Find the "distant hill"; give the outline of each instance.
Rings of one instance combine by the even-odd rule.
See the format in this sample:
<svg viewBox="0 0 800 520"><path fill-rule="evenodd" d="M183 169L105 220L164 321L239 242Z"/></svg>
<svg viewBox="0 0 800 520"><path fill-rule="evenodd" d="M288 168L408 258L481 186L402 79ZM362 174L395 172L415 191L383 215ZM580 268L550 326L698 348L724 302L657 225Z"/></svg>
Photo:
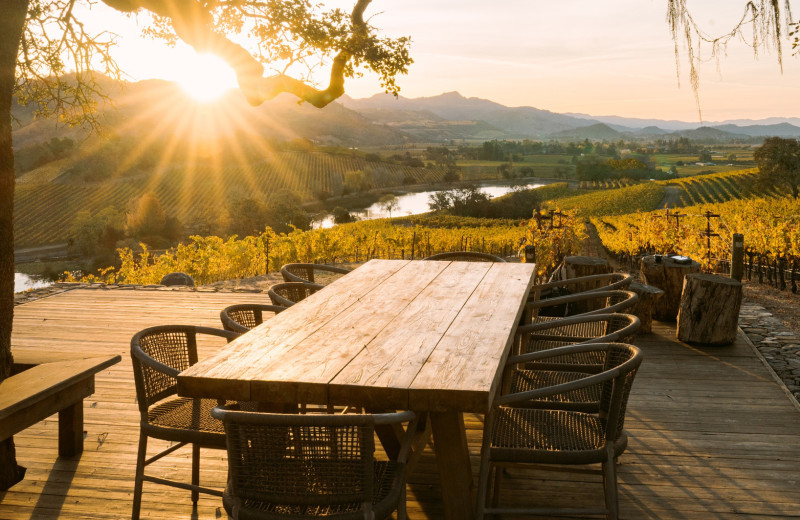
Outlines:
<svg viewBox="0 0 800 520"><path fill-rule="evenodd" d="M106 123L105 133L144 142L166 143L179 139L191 129L192 139L205 143L218 141L258 147L260 141L306 139L318 144L351 148L402 144L449 143L456 141L479 142L494 139L622 139L631 140L673 136L718 142L741 141L755 143L765 136L800 137L800 119L752 121L722 122L703 126L689 122L627 118L615 116L592 117L581 114L560 114L533 107L508 107L490 100L463 96L456 91L429 97L409 98L380 94L365 99L353 99L345 96L321 110L304 103L287 94L256 107L249 106L238 91L233 91L217 103L206 105L190 101L177 85L161 80L149 80L136 83L120 83L104 78L102 86L114 102L114 107L102 106L99 117ZM61 127L51 120L32 120L31 108L16 106L13 113L21 123L14 130L15 149L48 140L53 137L68 137L79 142L88 136L86 129Z"/></svg>
<svg viewBox="0 0 800 520"><path fill-rule="evenodd" d="M754 137L776 136L785 138L792 137L800 137L800 126L796 126L792 124L784 122L779 124L738 126L733 124L719 125L712 127L721 130L737 134L742 134Z"/></svg>
<svg viewBox="0 0 800 520"><path fill-rule="evenodd" d="M507 107L488 100L477 98L467 98L456 92L449 92L438 96L409 99L401 96L397 98L388 94L379 94L363 99L355 99L344 97L339 101L344 106L360 112L367 110L383 109L409 111L426 111L448 120L480 120L503 131L510 138L533 137L541 137L562 131L592 124L596 121L589 121L559 114L531 107Z"/></svg>
<svg viewBox="0 0 800 520"><path fill-rule="evenodd" d="M752 137L741 133L735 133L711 127L704 126L696 129L673 132L670 136L675 136L686 137L690 139L698 140L730 141L748 139L746 138Z"/></svg>
<svg viewBox="0 0 800 520"><path fill-rule="evenodd" d="M598 123L592 125L579 128L562 131L551 135L552 138L559 139L565 139L582 140L586 139L595 140L610 140L615 141L627 135L618 131L603 123Z"/></svg>
<svg viewBox="0 0 800 520"><path fill-rule="evenodd" d="M639 135L644 136L661 136L671 133L668 131L663 129L656 126L648 126L635 132Z"/></svg>

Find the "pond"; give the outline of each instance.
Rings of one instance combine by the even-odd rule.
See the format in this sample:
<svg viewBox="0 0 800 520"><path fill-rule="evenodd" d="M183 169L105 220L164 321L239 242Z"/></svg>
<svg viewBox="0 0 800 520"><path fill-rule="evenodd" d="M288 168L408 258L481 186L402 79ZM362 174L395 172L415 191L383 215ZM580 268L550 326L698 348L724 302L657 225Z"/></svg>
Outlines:
<svg viewBox="0 0 800 520"><path fill-rule="evenodd" d="M435 191L412 192L397 196L398 207L392 211L391 216L396 217L419 214L429 212L429 198L433 194L449 190L433 190ZM479 185L479 191L488 195L493 198L510 193L516 186L525 189L532 189L546 185L545 183L533 183L520 185ZM361 220L366 220L382 218L387 218L391 215L376 202L367 208L360 210L350 210L350 214ZM311 226L316 229L334 227L332 215L328 215L322 219L315 221Z"/></svg>
<svg viewBox="0 0 800 520"><path fill-rule="evenodd" d="M15 272L14 293L21 292L31 289L46 287L52 284L52 282L46 279L17 272Z"/></svg>

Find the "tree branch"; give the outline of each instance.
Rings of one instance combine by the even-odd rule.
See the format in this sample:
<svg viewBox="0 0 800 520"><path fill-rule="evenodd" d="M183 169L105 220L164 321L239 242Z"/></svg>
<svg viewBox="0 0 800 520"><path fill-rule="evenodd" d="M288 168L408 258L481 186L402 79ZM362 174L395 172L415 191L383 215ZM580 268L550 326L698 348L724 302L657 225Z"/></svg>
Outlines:
<svg viewBox="0 0 800 520"><path fill-rule="evenodd" d="M264 69L260 62L245 49L225 36L214 31L212 13L197 0L102 0L108 5L121 11L130 12L142 7L158 15L170 19L177 35L198 52L211 52L223 59L236 73L239 86L249 103L255 107L283 92L292 94L318 108L324 107L344 93L344 82L352 52L348 50L340 50L333 60L329 83L326 89L318 89L285 74L264 77ZM358 0L351 13L353 33L348 42L348 48L354 48L358 41L368 37L368 29L362 15L372 0Z"/></svg>

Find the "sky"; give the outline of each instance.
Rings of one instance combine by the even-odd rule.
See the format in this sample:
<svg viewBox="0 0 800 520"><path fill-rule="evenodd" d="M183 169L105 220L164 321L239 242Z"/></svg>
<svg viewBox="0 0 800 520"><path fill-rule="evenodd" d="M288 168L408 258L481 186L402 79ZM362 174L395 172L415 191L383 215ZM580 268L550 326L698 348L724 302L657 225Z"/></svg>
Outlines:
<svg viewBox="0 0 800 520"><path fill-rule="evenodd" d="M391 36L411 36L413 60L408 76L398 77L402 97L432 96L456 90L465 96L489 99L508 106L530 106L555 112L690 121L715 121L800 116L800 57L792 55L789 43L784 40L783 73L774 51L755 58L750 47L738 41L732 43L718 64L713 58L702 64L699 95L701 114L690 86L685 48L677 70L672 39L666 20L667 0L616 0L607 3L594 0L494 0L374 0L367 12L372 24ZM184 44L170 50L165 44L142 37L135 17L128 18L102 5L95 6L93 19L120 35L116 57L132 81L156 77L178 81L190 74L208 72L216 81L230 73L210 66ZM728 31L743 13L744 0L688 0L696 21L712 35ZM370 74L346 82L346 92L353 98L367 97L381 91L377 78ZM353 1L336 0L323 3L348 8ZM700 54L710 58L708 46ZM327 81L323 70L320 81Z"/></svg>

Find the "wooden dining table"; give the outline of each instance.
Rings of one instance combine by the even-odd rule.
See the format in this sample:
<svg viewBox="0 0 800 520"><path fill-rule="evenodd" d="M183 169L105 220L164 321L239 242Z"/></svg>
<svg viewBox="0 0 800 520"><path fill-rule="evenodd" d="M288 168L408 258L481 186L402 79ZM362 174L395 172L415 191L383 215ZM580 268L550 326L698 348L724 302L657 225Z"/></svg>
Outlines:
<svg viewBox="0 0 800 520"><path fill-rule="evenodd" d="M178 375L178 392L180 396L253 401L277 404L315 403L330 405L357 405L369 410L413 410L429 418L442 490L446 518L463 519L473 517L473 482L463 414L467 412L483 414L489 410L529 291L534 281L535 264L391 260L372 260L238 338L224 348Z"/></svg>

